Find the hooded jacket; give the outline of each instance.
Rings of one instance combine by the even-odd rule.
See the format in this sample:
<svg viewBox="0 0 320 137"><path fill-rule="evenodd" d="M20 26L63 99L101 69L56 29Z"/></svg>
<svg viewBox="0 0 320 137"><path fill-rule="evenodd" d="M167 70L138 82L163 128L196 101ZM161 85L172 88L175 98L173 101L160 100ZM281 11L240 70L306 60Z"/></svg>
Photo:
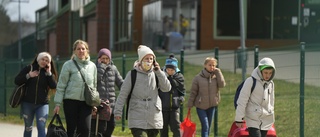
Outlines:
<svg viewBox="0 0 320 137"><path fill-rule="evenodd" d="M158 88L162 91L166 92L170 91L171 87L170 82L166 77L165 73L161 70L153 71L153 66L150 71L146 72L140 69L140 63L136 62L133 68L137 70L136 81L131 96L129 103L128 116L128 128L153 129L163 129L163 123L161 99L158 95ZM132 87L131 78L131 70L127 74L117 99L114 112L115 117L117 116L122 117L122 111ZM158 79L158 87L156 83L156 75Z"/></svg>
<svg viewBox="0 0 320 137"><path fill-rule="evenodd" d="M275 66L273 61L269 58L263 58L259 63L259 64L253 71L251 75L253 77L256 79L256 85L254 89L251 94L251 88L253 83L253 79L249 77L245 81L240 93L237 103L238 105L236 111L235 121L241 122L245 119L247 127L252 127L263 130L269 130L274 122L275 121L274 116L274 84L273 80L275 73ZM264 81L261 73L260 66L264 66L262 65L267 65L273 68L274 70L270 80Z"/></svg>
<svg viewBox="0 0 320 137"><path fill-rule="evenodd" d="M63 99L70 99L74 100L85 101L84 94L84 90L85 84L82 78L80 73L72 59L65 62L62 67L56 90L56 92L54 100L55 104L58 106L62 103ZM95 64L91 61L89 56L86 60L81 60L77 57L75 55L74 59L80 67L82 75L83 75L86 81L86 82L90 87L95 88L97 87L97 69Z"/></svg>
<svg viewBox="0 0 320 137"><path fill-rule="evenodd" d="M214 72L210 73L205 69L202 70L199 74L195 76L192 83L190 96L188 102L188 107L190 108L194 106L201 109L205 110L211 107L217 106L219 104L220 100L220 95L219 88L223 88L226 84L223 76L220 69L218 67Z"/></svg>

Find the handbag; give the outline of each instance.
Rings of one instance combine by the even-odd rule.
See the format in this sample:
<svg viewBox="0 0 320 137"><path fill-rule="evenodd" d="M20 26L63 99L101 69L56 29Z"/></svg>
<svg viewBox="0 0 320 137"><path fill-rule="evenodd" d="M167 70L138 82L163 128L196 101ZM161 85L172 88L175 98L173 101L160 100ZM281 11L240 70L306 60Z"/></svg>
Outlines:
<svg viewBox="0 0 320 137"><path fill-rule="evenodd" d="M9 103L10 107L15 108L17 108L19 106L22 99L25 93L25 88L26 88L25 84L21 84L23 85L16 85L13 91L9 100ZM31 64L30 67L31 65L31 69L30 71L34 70L33 69L33 67Z"/></svg>
<svg viewBox="0 0 320 137"><path fill-rule="evenodd" d="M191 115L190 110L189 108L187 116L181 124L180 127L182 137L195 137L196 135L196 125L195 123L191 121Z"/></svg>
<svg viewBox="0 0 320 137"><path fill-rule="evenodd" d="M97 113L99 113L99 120L104 120L109 121L111 116L112 112L111 104L110 104L109 100L107 100L103 102L96 108L98 109ZM92 119L96 119L96 116L98 115L92 115Z"/></svg>
<svg viewBox="0 0 320 137"><path fill-rule="evenodd" d="M23 85L17 86L15 87L11 96L9 100L9 105L13 108L15 108L19 106L22 98L23 98L23 96L25 92L25 84L21 84Z"/></svg>
<svg viewBox="0 0 320 137"><path fill-rule="evenodd" d="M49 125L48 124L47 133L46 137L68 137L67 133L64 127L63 126L62 122L60 118L59 114L55 114L52 119ZM53 124L53 123L56 119L56 124L58 125Z"/></svg>
<svg viewBox="0 0 320 137"><path fill-rule="evenodd" d="M73 61L78 69L85 84L84 95L86 104L90 106L96 106L100 105L101 101L100 100L99 91L98 93L96 89L91 87L87 84L85 79L81 72L80 68L75 60L73 60Z"/></svg>

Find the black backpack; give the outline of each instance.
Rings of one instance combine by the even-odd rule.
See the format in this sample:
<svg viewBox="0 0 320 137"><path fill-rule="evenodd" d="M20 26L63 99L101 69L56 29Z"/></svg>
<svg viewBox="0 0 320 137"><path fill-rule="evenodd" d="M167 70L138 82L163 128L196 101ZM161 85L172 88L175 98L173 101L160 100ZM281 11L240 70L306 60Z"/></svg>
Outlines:
<svg viewBox="0 0 320 137"><path fill-rule="evenodd" d="M245 81L242 81L237 88L234 98L234 106L236 110L237 106L237 101L239 97L240 93L241 90L243 86ZM256 85L256 79L255 78L251 76L251 77L253 80L253 84L251 88L251 93L252 93Z"/></svg>

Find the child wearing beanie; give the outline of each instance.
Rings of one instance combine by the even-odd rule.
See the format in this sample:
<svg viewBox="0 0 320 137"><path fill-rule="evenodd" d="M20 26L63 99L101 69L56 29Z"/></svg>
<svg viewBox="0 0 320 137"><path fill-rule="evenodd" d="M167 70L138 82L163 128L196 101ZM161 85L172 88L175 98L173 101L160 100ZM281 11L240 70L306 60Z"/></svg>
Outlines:
<svg viewBox="0 0 320 137"><path fill-rule="evenodd" d="M183 74L181 74L179 69L178 66L178 61L174 56L172 53L166 60L166 61L164 69L166 73L167 77L170 82L172 89L168 92L163 92L159 91L159 97L160 97L162 101L162 105L163 125L164 123L163 128L160 132L161 137L168 137L169 127L173 134L173 137L180 137L180 118L179 120L180 112L180 108L181 108L184 101L185 89L184 82L184 78Z"/></svg>
<svg viewBox="0 0 320 137"><path fill-rule="evenodd" d="M180 69L178 67L178 61L174 56L174 54L170 54L168 58L166 60L165 64L165 68L163 69L170 68L171 68L175 70L175 72L180 72Z"/></svg>

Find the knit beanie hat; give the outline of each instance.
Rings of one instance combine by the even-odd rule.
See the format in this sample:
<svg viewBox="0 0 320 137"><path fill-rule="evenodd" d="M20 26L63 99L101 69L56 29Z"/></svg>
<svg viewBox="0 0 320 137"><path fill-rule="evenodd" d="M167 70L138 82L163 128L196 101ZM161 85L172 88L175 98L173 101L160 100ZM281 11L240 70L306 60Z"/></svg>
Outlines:
<svg viewBox="0 0 320 137"><path fill-rule="evenodd" d="M106 49L108 48L103 48L99 51L98 56L99 59L102 55L104 55L108 56L111 61L112 57L110 50Z"/></svg>
<svg viewBox="0 0 320 137"><path fill-rule="evenodd" d="M168 59L167 57L165 64L165 68L170 68L175 69L176 72L179 72L180 71L178 67L178 61L174 56L172 53L169 57Z"/></svg>
<svg viewBox="0 0 320 137"><path fill-rule="evenodd" d="M40 52L42 53L39 53L37 57L37 61L39 62L39 60L45 57L47 57L50 63L51 61L51 55L49 53L45 52Z"/></svg>
<svg viewBox="0 0 320 137"><path fill-rule="evenodd" d="M140 45L137 50L139 59L138 60L140 63L144 57L149 54L153 55L154 57L154 61L156 57L153 51L148 47L144 45Z"/></svg>

